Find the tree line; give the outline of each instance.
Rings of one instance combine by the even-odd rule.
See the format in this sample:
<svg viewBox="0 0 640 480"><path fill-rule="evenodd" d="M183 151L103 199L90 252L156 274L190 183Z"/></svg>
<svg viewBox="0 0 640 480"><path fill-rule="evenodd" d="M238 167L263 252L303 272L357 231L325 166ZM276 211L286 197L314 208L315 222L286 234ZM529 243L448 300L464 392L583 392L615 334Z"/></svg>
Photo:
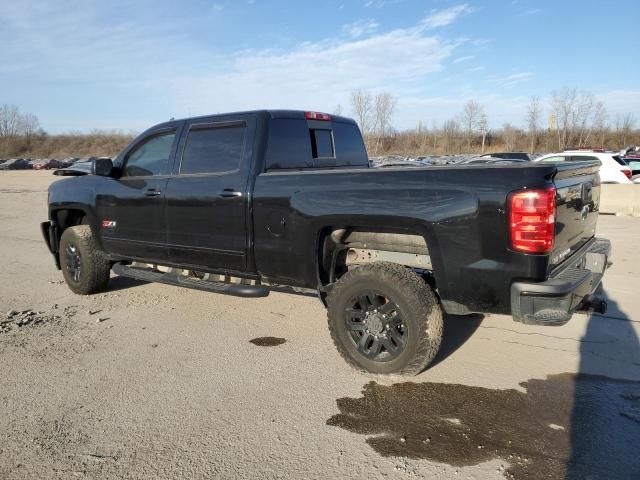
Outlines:
<svg viewBox="0 0 640 480"><path fill-rule="evenodd" d="M37 115L30 113L22 113L17 106L4 104L0 106L0 159L17 158L56 158L92 156L114 156L132 140L134 135L116 131L101 131L95 130L88 133L70 133L54 135L47 134L41 127Z"/></svg>
<svg viewBox="0 0 640 480"><path fill-rule="evenodd" d="M551 152L573 147L578 148L588 147L618 150L632 144L640 144L640 130L636 125L636 117L632 112L611 116L607 111L606 106L591 93L569 88L553 91L546 100L536 96L530 97L522 118L522 127L507 122L499 128L488 128L489 120L483 105L475 100L469 100L458 114L440 123L432 122L430 126L421 120L414 129L399 131L393 127L392 120L399 100L389 92L375 93L360 89L352 91L350 97L351 114L361 128L370 156L389 154L410 155L439 155L501 151ZM132 140L135 134L116 131L98 131L49 135L41 127L37 114L21 112L16 105L0 105L0 158L62 158L70 156L114 156ZM342 107L338 106L333 113L342 114Z"/></svg>
<svg viewBox="0 0 640 480"><path fill-rule="evenodd" d="M470 99L457 115L439 124L435 122L428 126L421 120L414 129L399 131L394 129L391 122L398 100L388 92L374 93L355 89L350 96L351 112L361 129L370 155L394 154L405 155L437 155L490 152L495 151L527 151L531 153L559 151L569 148L597 148L619 150L631 144L640 144L640 131L636 126L636 119L632 112L611 117L607 111L606 106L591 93L571 88L564 88L552 92L546 100L536 96L530 98L522 118L524 127L520 127L508 122L497 128L488 128L489 120L482 103Z"/></svg>

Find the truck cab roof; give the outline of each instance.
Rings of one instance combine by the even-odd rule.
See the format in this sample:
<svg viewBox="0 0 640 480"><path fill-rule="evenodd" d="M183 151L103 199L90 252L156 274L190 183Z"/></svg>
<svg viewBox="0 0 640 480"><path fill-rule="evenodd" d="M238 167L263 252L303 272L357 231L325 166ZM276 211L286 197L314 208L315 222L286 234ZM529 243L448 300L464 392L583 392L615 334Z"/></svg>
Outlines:
<svg viewBox="0 0 640 480"><path fill-rule="evenodd" d="M348 117L337 115L305 110L281 109L258 109L253 110L230 112L221 112L204 115L174 119L158 124L151 128L156 128L160 126L172 126L187 121L207 120L218 116L223 117L238 116L261 115L265 116L271 119L283 118L292 119L299 119L316 120L323 121L319 118L313 119L309 118L309 114L313 114L326 116L325 121L339 122L344 123L357 124L354 120Z"/></svg>

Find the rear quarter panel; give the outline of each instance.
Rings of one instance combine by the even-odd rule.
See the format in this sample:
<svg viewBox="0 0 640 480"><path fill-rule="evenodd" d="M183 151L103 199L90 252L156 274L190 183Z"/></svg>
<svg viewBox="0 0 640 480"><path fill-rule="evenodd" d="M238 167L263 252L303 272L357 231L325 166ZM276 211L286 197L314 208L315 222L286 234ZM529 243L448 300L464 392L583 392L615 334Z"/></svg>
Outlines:
<svg viewBox="0 0 640 480"><path fill-rule="evenodd" d="M525 187L545 186L551 182L555 168L548 165L527 166L491 167L483 166L334 170L326 170L264 173L257 177L253 197L254 245L256 268L265 277L288 284L313 288L317 286L318 236L325 228L369 227L375 230L396 229L425 236L430 253L439 294L450 310L471 311L509 311L509 285L514 278L544 279L549 256L519 254L508 250L505 210L505 201L509 192Z"/></svg>

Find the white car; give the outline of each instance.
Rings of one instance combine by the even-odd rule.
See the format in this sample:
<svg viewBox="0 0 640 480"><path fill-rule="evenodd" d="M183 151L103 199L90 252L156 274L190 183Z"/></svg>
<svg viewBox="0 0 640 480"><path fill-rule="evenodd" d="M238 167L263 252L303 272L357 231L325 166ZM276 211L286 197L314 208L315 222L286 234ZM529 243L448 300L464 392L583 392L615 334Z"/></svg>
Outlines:
<svg viewBox="0 0 640 480"><path fill-rule="evenodd" d="M631 183L631 169L618 154L609 152L590 150L568 150L563 152L544 155L533 160L536 162L554 162L600 160L601 164L599 172L602 183L606 183L627 184Z"/></svg>

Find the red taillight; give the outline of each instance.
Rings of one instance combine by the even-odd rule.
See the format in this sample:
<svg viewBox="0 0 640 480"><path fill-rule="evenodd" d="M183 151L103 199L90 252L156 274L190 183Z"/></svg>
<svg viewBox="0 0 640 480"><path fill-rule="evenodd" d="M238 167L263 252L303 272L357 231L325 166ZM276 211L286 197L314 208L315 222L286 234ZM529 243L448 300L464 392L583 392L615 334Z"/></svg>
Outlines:
<svg viewBox="0 0 640 480"><path fill-rule="evenodd" d="M510 193L508 197L509 220L510 224L511 248L515 251L529 253L549 253L553 248L555 225L555 202L556 190L554 186L549 188L526 190Z"/></svg>
<svg viewBox="0 0 640 480"><path fill-rule="evenodd" d="M331 115L324 113L317 112L313 112L309 111L310 112L305 112L305 116L307 120L314 120L331 121Z"/></svg>
<svg viewBox="0 0 640 480"><path fill-rule="evenodd" d="M632 171L629 169L623 169L622 171L626 176L630 181L632 178Z"/></svg>

